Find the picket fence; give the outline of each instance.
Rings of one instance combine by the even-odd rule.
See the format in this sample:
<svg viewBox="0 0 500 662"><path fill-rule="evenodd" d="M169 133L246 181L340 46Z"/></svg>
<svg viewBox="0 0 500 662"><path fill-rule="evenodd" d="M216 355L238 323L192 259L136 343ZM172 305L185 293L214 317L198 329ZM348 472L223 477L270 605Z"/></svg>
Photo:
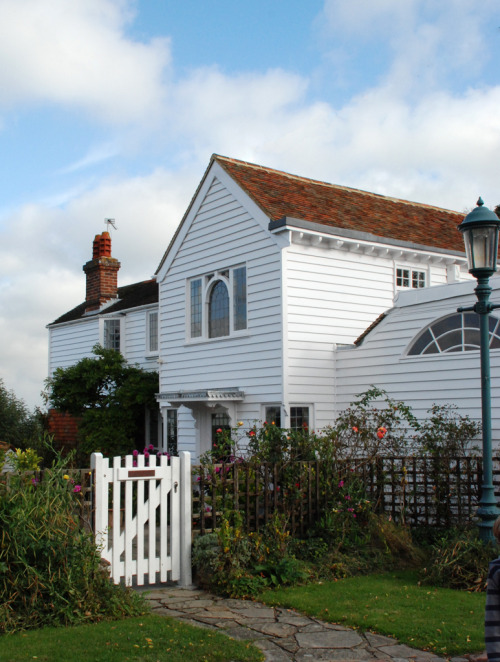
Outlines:
<svg viewBox="0 0 500 662"><path fill-rule="evenodd" d="M146 461L143 455L112 458L112 463L100 453L93 453L91 457L93 489L94 532L102 558L110 564L110 574L114 582L118 584L123 580L126 585L178 581L181 586L191 585L191 474L190 453L181 452L180 457L150 456Z"/></svg>

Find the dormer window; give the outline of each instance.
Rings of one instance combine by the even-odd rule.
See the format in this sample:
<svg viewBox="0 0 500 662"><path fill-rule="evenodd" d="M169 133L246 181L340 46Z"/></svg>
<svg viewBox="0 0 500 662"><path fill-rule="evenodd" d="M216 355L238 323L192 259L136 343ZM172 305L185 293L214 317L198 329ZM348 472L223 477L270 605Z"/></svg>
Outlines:
<svg viewBox="0 0 500 662"><path fill-rule="evenodd" d="M193 339L212 339L230 336L247 328L246 266L239 266L221 270L191 279L188 283L189 316L188 321L188 338Z"/></svg>

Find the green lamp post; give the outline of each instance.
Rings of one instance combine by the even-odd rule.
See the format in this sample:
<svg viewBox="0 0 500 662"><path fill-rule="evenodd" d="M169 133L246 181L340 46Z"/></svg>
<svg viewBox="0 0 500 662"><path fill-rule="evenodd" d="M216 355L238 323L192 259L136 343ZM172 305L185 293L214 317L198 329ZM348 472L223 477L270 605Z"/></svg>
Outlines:
<svg viewBox="0 0 500 662"><path fill-rule="evenodd" d="M478 300L473 307L467 309L461 308L457 311L472 310L479 315L480 325L481 394L482 408L482 433L483 479L478 511L480 519L479 526L480 539L484 542L493 542L492 527L495 520L500 514L494 492L493 479L491 413L491 388L489 342L489 312L499 307L490 303L489 298L492 291L488 280L496 270L497 264L498 243L500 220L491 210L484 206L483 200L479 198L476 208L466 216L458 228L463 234L469 271L477 280L475 291Z"/></svg>

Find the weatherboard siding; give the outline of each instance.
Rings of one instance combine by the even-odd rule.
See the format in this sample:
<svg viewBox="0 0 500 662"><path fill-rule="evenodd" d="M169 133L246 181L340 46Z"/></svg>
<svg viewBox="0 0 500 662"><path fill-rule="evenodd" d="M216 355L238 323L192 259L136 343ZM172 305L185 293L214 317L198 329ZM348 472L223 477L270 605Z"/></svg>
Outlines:
<svg viewBox="0 0 500 662"><path fill-rule="evenodd" d="M413 357L406 357L407 347L419 333L432 322L446 315L456 312L457 307L473 305L474 299L469 296L455 296L448 299L446 295L437 300L394 308L386 318L367 336L359 348L341 349L336 352L337 385L336 402L337 411L341 411L354 401L357 394L366 391L372 384L386 390L390 397L409 403L418 418L425 418L432 404L455 404L461 414L467 414L476 420L481 421L480 362L479 351L475 351ZM496 446L500 446L500 349L490 351L491 368L492 412L493 438ZM445 294L445 288L440 288L441 294Z"/></svg>
<svg viewBox="0 0 500 662"><path fill-rule="evenodd" d="M281 279L280 252L273 237L265 231L225 187L216 178L207 192L160 286L161 354L165 361L160 370L160 391L237 387L245 392L245 401L238 405L239 416L251 419L260 418L260 402L281 402L282 377L281 332ZM188 278L242 264L247 266L247 330L240 335L202 341L190 341L186 334L188 303Z"/></svg>
<svg viewBox="0 0 500 662"><path fill-rule="evenodd" d="M92 348L100 342L99 319L94 317L86 320L81 320L76 323L72 323L49 328L50 341L49 346L49 376L53 373L56 368L65 368L77 363L80 359L92 356Z"/></svg>

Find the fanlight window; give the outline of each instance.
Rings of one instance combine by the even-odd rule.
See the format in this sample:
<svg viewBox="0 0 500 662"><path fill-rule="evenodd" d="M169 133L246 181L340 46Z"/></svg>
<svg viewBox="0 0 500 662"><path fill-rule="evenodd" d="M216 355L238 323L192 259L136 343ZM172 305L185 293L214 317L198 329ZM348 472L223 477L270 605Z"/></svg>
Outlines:
<svg viewBox="0 0 500 662"><path fill-rule="evenodd" d="M476 350L480 349L479 315L471 312L453 314L435 321L421 333L411 345L408 352L408 356L461 352ZM489 316L489 336L491 349L500 348L500 321L497 317Z"/></svg>

